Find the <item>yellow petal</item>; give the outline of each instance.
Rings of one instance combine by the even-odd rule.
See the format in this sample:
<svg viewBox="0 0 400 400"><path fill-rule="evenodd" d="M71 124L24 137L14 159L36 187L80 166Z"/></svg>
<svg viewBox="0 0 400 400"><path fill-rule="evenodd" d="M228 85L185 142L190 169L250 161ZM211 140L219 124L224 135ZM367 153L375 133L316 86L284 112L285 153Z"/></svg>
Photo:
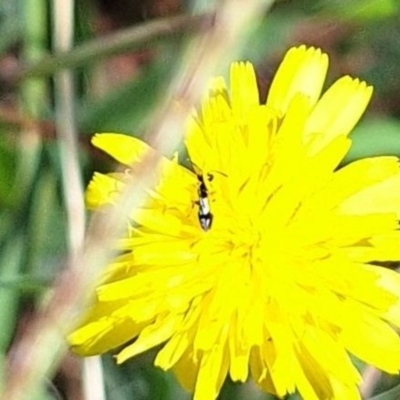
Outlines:
<svg viewBox="0 0 400 400"><path fill-rule="evenodd" d="M228 359L226 351L223 344L216 343L213 347L210 352L203 356L200 365L195 388L194 399L192 400L205 400L216 399L228 372Z"/></svg>
<svg viewBox="0 0 400 400"><path fill-rule="evenodd" d="M193 358L191 352L187 351L181 358L178 362L174 365L173 370L180 384L188 391L193 392L195 389L196 382L199 368L199 364L193 362Z"/></svg>
<svg viewBox="0 0 400 400"><path fill-rule="evenodd" d="M342 135L348 135L362 116L369 102L372 95L372 87L361 81L346 76L335 82L327 91L318 102L307 120L305 131L305 140L313 139L313 144L309 152L314 153L319 151L337 136Z"/></svg>
<svg viewBox="0 0 400 400"><path fill-rule="evenodd" d="M229 345L230 367L229 372L231 377L234 381L238 381L245 382L248 376L249 368L250 346L246 345L241 342L240 337L241 336L239 332L242 328L241 326L238 326L236 321L232 321L232 322L229 334Z"/></svg>
<svg viewBox="0 0 400 400"><path fill-rule="evenodd" d="M122 164L129 166L134 162L142 160L144 156L148 155L155 152L146 143L141 140L131 136L114 133L103 133L97 134L92 138L92 144L105 152Z"/></svg>
<svg viewBox="0 0 400 400"><path fill-rule="evenodd" d="M154 347L167 340L171 337L176 328L182 322L182 315L178 315L170 314L171 315L159 316L155 322L143 329L139 336L134 343L124 348L117 356L117 362L121 363L138 354L142 353L150 348Z"/></svg>
<svg viewBox="0 0 400 400"><path fill-rule="evenodd" d="M232 63L230 72L231 104L232 110L234 117L242 118L246 116L251 109L259 105L259 96L255 73L253 66L248 62L245 63L241 62Z"/></svg>
<svg viewBox="0 0 400 400"><path fill-rule="evenodd" d="M186 313L185 317L180 327L176 331L173 337L166 344L156 357L155 364L156 365L164 369L168 369L177 364L179 360L183 360L188 357L187 354L188 350L191 349L195 334L196 325L201 311L201 298L197 297L193 301L189 309ZM193 372L195 368L192 365Z"/></svg>
<svg viewBox="0 0 400 400"><path fill-rule="evenodd" d="M325 78L328 66L328 57L318 49L301 46L297 48L293 48L288 51L275 76L270 89L267 100L267 105L284 115L291 101L296 94L302 94L309 98L312 107L317 101L321 92Z"/></svg>
<svg viewBox="0 0 400 400"><path fill-rule="evenodd" d="M386 169L386 174L383 174L379 180L375 180L375 185L371 182L370 186L356 193L352 196L347 198L341 205L341 210L346 213L354 213L361 214L376 213L380 212L385 213L395 213L400 220L400 175L399 168L397 165L398 160L394 157L390 163L392 164L391 168L385 169L385 162L380 161L381 157L378 158L374 159L376 164L375 172L379 171L384 173ZM390 167L388 163L386 167Z"/></svg>
<svg viewBox="0 0 400 400"><path fill-rule="evenodd" d="M136 324L130 319L123 315L123 302L114 302L112 303L98 303L86 317L85 323L81 327L70 334L68 340L72 348L76 353L87 356L99 354L108 351L124 344L131 339L136 337L146 324Z"/></svg>
<svg viewBox="0 0 400 400"><path fill-rule="evenodd" d="M313 196L313 207L321 207L324 209L329 209L340 206L340 212L351 215L385 212L393 212L393 208L387 208L377 205L375 209L367 200L367 195L372 192L374 185L380 184L397 175L399 170L397 157L376 157L356 161L337 171L334 175L332 181L328 185ZM380 194L380 198L387 196L389 199L399 197L398 191L394 189L393 193ZM374 198L378 197L374 190ZM365 205L361 200L367 201ZM392 188L396 188L394 182Z"/></svg>
<svg viewBox="0 0 400 400"><path fill-rule="evenodd" d="M363 319L349 328L342 331L341 338L346 346L354 355L368 363L373 365L382 370L393 374L398 373L400 368L399 362L400 356L400 339L398 335L390 326L373 315L365 313Z"/></svg>
<svg viewBox="0 0 400 400"><path fill-rule="evenodd" d="M106 205L115 204L119 197L124 185L121 181L109 174L107 175L95 172L90 183L89 184L85 194L85 200L86 206L90 209L94 210L102 206Z"/></svg>

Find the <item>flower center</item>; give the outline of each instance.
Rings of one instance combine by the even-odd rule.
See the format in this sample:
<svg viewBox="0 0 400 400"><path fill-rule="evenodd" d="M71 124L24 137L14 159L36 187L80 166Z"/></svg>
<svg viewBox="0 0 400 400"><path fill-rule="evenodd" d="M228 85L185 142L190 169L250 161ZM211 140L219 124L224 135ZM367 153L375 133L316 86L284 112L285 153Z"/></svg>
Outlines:
<svg viewBox="0 0 400 400"><path fill-rule="evenodd" d="M261 235L259 231L251 228L249 229L243 229L239 235L233 237L232 244L234 251L238 256L243 257L252 257L256 254L260 247Z"/></svg>

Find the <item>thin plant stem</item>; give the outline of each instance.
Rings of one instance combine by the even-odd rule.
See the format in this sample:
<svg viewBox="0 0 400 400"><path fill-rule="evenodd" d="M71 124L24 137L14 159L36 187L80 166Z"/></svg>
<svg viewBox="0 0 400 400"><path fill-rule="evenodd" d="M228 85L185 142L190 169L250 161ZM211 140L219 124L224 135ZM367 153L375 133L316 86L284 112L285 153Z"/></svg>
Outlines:
<svg viewBox="0 0 400 400"><path fill-rule="evenodd" d="M104 379L103 368L100 356L93 356L84 358L82 375L83 383L83 394L84 400L105 400L106 398L104 383Z"/></svg>
<svg viewBox="0 0 400 400"><path fill-rule="evenodd" d="M77 130L75 122L74 101L74 77L72 71L65 70L57 73L54 78L56 116L55 120L56 132L58 142L62 171L63 191L67 214L67 233L69 254L74 257L77 253L81 246L84 238L85 216L83 198L83 187L81 177L78 152ZM73 0L57 0L54 4L54 45L56 51L62 50L66 50L72 46L73 34Z"/></svg>
<svg viewBox="0 0 400 400"><path fill-rule="evenodd" d="M98 38L86 42L72 49L60 51L51 56L45 57L39 61L22 69L16 73L14 80L18 81L37 76L49 76L62 69L70 69L96 62L108 57L129 52L141 46L147 46L158 40L163 39L171 35L178 34L185 32L196 32L207 27L212 20L213 14L208 13L194 16L182 15L151 21Z"/></svg>
<svg viewBox="0 0 400 400"><path fill-rule="evenodd" d="M37 124L23 124L19 138L19 154L17 172L17 183L15 187L18 191L14 196L17 203L23 201L24 197L31 189L35 175L39 166L42 144L40 128ZM46 7L45 0L28 0L24 3L23 12L23 39L22 56L25 61L29 63L35 63L45 55L46 51L45 46L47 34L48 34L45 21L46 15ZM20 99L20 107L25 118L34 121L40 118L47 100L47 88L45 82L41 79L37 78L22 83L19 89Z"/></svg>
<svg viewBox="0 0 400 400"><path fill-rule="evenodd" d="M74 76L72 70L61 70L55 74L54 81L56 108L56 117L55 122L62 168L64 198L68 217L67 226L68 247L71 260L69 264L72 267L82 268L82 265L78 265L73 262L83 244L85 229L85 213L83 199L83 190L79 163L78 144L74 105L75 98L74 91ZM53 7L54 20L54 52L67 52L72 48L74 36L74 0L56 0ZM83 396L85 400L105 400L105 395L101 361L99 357L95 357L88 359L83 359Z"/></svg>
<svg viewBox="0 0 400 400"><path fill-rule="evenodd" d="M367 366L363 371L362 375L363 379L362 383L360 386L360 393L363 399L367 399L372 396L374 390L382 375L380 371L375 368L371 366Z"/></svg>

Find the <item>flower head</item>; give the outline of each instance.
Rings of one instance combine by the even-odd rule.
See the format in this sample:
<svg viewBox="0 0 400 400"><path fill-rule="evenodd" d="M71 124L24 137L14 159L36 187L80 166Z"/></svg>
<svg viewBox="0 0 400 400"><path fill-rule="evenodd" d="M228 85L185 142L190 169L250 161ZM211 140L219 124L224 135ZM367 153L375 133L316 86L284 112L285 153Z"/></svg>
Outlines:
<svg viewBox="0 0 400 400"><path fill-rule="evenodd" d="M400 370L400 340L393 326L400 326L400 279L398 274L372 262L400 260L400 233L397 228L400 211L400 171L397 158L391 157L369 158L338 168L351 143L348 135L363 113L373 90L363 82L346 76L338 80L321 96L329 59L319 50L302 46L288 51L273 81L266 104L260 104L254 69L250 63L232 63L229 91L223 78L214 79L200 109L188 119L185 143L194 172L167 158L162 159L159 178L144 207L132 211L126 238L121 241L122 254L110 265L96 291L96 299L83 323L70 337L73 350L86 355L102 353L124 345L116 360L122 362L152 347L163 344L155 360L156 365L166 370L172 368L184 386L194 391L195 400L214 400L228 374L235 381L246 381L249 376L266 391L281 396L298 391L304 399L359 399L360 374L351 362L350 354L391 374ZM128 167L152 150L140 140L119 134L101 134L94 137L94 144ZM125 182L123 174L104 175L96 173L87 190L87 205L94 210L115 203Z"/></svg>

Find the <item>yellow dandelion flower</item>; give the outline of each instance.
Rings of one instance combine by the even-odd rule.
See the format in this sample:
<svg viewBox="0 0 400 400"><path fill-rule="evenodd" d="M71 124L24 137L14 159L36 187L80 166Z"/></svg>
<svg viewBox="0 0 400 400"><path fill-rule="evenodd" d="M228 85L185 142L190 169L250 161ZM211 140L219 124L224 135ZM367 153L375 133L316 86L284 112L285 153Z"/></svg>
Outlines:
<svg viewBox="0 0 400 400"><path fill-rule="evenodd" d="M183 385L194 392L194 400L212 400L216 398L226 377L243 382L250 378L266 391L281 397L296 391L305 399L359 399L360 374L351 362L350 354L391 374L400 370L400 339L395 329L400 326L400 276L393 271L379 266L375 262L400 260L400 233L397 226L400 213L400 169L396 157L369 158L338 168L351 143L348 135L363 113L373 90L364 82L346 76L337 81L321 95L328 64L328 56L317 49L302 46L288 51L273 81L266 104L260 104L254 69L250 63L233 63L230 72L230 90L222 78L214 79L200 109L189 117L185 141L195 173L173 161L163 157L158 184L150 192L145 207L131 211L130 228L121 243L122 253L108 269L97 288L95 301L82 324L69 338L74 351L84 355L98 354L123 346L116 359L120 363L157 345L163 344L154 363L165 370L172 368ZM135 172L133 163L152 150L139 139L111 133L95 136L92 143ZM96 173L87 190L87 205L94 210L115 203L125 183L123 174L104 175Z"/></svg>

